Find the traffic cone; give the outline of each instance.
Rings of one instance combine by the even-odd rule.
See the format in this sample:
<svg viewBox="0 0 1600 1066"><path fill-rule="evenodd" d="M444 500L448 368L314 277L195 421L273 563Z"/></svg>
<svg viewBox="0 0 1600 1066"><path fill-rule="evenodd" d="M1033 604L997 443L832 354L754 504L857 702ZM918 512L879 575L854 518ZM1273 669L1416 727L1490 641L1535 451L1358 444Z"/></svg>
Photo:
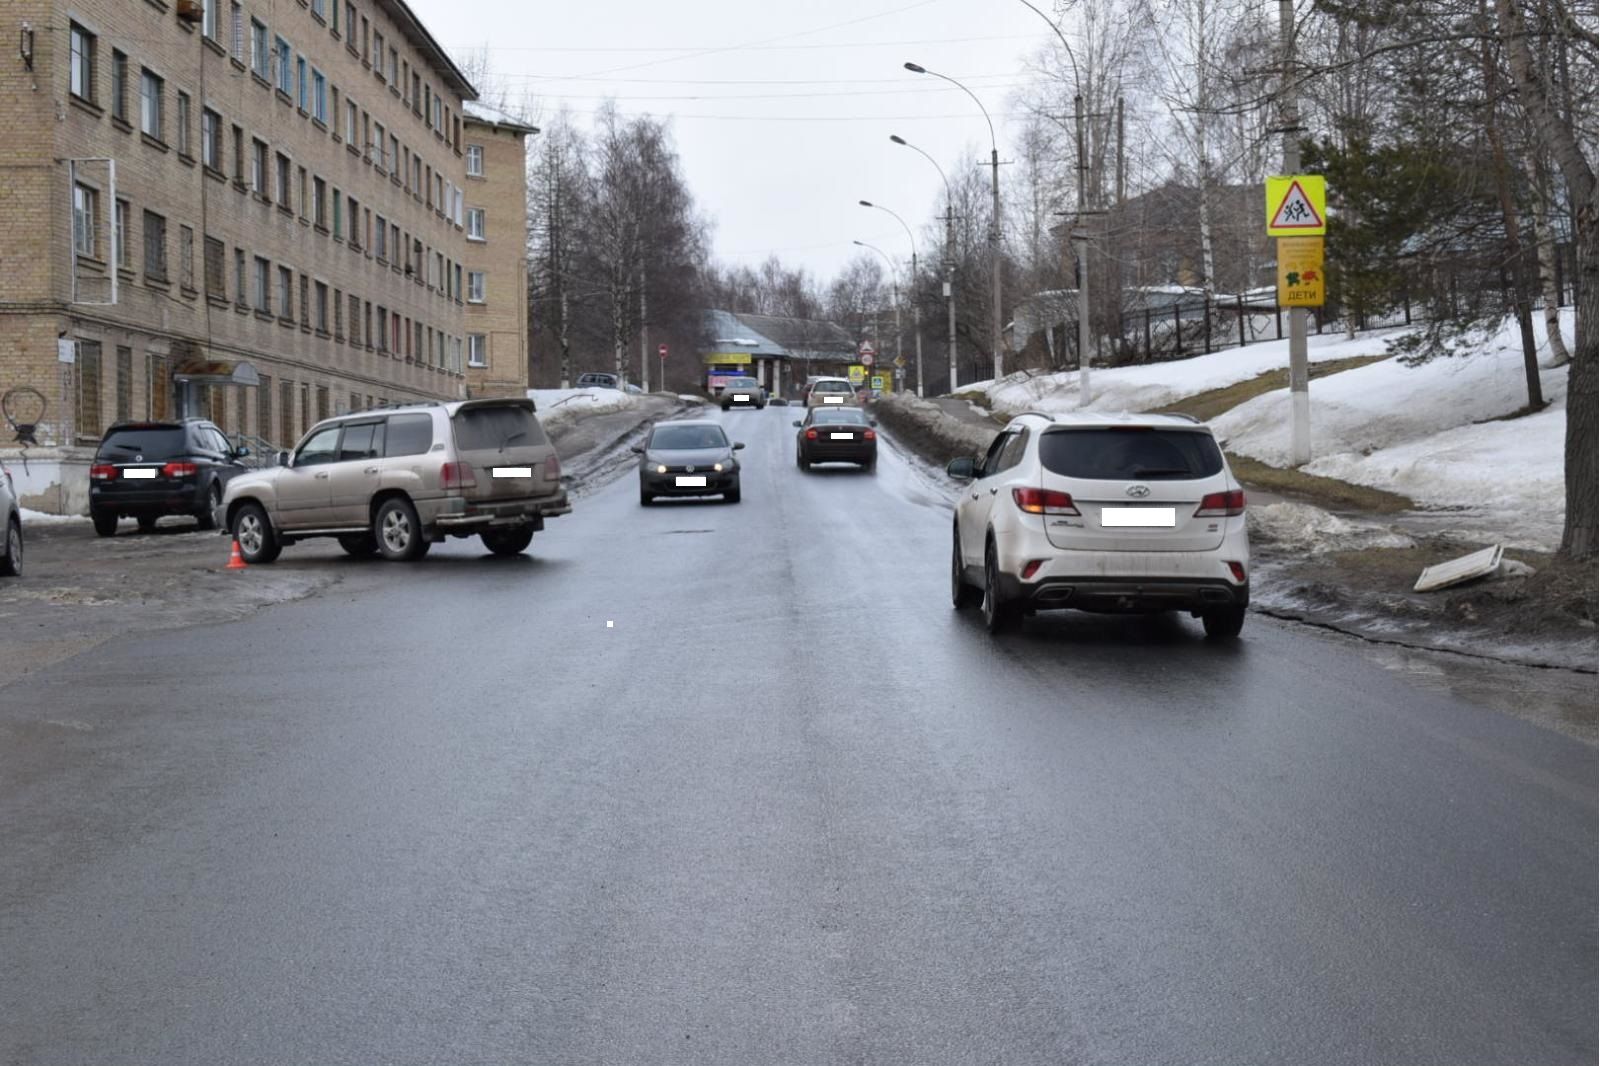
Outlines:
<svg viewBox="0 0 1600 1066"><path fill-rule="evenodd" d="M233 570L246 569L247 565L242 556L238 539L235 537L232 542L232 546L231 555L225 569Z"/></svg>

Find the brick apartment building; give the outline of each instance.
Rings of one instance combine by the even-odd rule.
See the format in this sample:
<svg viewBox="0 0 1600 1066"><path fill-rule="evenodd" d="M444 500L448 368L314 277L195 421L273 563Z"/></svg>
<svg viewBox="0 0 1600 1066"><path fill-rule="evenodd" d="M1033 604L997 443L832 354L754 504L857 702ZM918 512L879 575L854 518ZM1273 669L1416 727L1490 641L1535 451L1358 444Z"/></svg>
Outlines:
<svg viewBox="0 0 1600 1066"><path fill-rule="evenodd" d="M539 130L486 106L470 102L464 105L463 126L466 157L466 249L463 254L468 275L466 325L466 377L469 396L523 396L530 382L528 359L527 218L526 139Z"/></svg>
<svg viewBox="0 0 1600 1066"><path fill-rule="evenodd" d="M0 396L13 420L38 423L23 466L10 430L0 440L26 506L72 514L86 510L88 460L103 429L117 419L201 415L260 446L290 447L313 422L339 412L419 399L467 396L469 321L486 321L491 351L500 323L474 302L500 292L510 265L467 266L502 243L491 237L481 250L468 240L468 206L484 202L490 227L520 230L494 187L497 171L516 185L503 194L522 203L522 167L495 166L470 179L463 104L476 91L401 0L9 0L0 27L20 48L0 65ZM527 315L521 290L507 316Z"/></svg>

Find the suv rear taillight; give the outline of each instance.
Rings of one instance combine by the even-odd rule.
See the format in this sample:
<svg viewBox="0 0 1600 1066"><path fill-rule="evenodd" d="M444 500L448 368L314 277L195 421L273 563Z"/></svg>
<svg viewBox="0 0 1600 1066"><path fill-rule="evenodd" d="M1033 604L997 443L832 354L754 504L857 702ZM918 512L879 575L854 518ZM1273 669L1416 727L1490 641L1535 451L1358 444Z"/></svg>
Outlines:
<svg viewBox="0 0 1600 1066"><path fill-rule="evenodd" d="M805 434L806 440L814 440L818 439L818 432L814 429L807 429Z"/></svg>
<svg viewBox="0 0 1600 1066"><path fill-rule="evenodd" d="M91 480L110 480L115 478L117 474L117 468L113 465L93 465L90 469L90 474Z"/></svg>
<svg viewBox="0 0 1600 1066"><path fill-rule="evenodd" d="M1225 492L1208 494L1204 496L1194 517L1219 517L1243 515L1245 508L1245 495L1243 490L1233 490Z"/></svg>
<svg viewBox="0 0 1600 1066"><path fill-rule="evenodd" d="M1037 488L1013 488L1012 493L1014 501L1019 509L1030 514L1076 515L1080 514L1069 494L1060 491Z"/></svg>
<svg viewBox="0 0 1600 1066"><path fill-rule="evenodd" d="M874 430L869 428L864 433L864 439L869 440L874 440L877 438Z"/></svg>
<svg viewBox="0 0 1600 1066"><path fill-rule="evenodd" d="M476 486L475 478L471 465L465 462L458 462L444 463L441 468L441 487L446 490L472 488Z"/></svg>
<svg viewBox="0 0 1600 1066"><path fill-rule="evenodd" d="M170 462L163 465L162 470L162 476L169 478L175 478L193 476L198 472L198 464L186 462Z"/></svg>
<svg viewBox="0 0 1600 1066"><path fill-rule="evenodd" d="M552 481L559 481L561 478L561 467L558 455L551 454L544 463L544 474L546 479Z"/></svg>

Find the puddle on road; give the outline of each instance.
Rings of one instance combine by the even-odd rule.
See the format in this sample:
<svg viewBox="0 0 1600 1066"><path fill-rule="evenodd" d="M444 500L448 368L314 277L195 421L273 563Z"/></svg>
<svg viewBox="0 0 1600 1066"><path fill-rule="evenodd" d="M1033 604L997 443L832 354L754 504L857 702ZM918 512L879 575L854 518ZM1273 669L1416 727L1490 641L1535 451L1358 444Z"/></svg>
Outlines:
<svg viewBox="0 0 1600 1066"><path fill-rule="evenodd" d="M1438 691L1489 709L1499 711L1592 744L1597 741L1597 700L1600 696L1600 677L1566 670L1523 667L1434 652L1390 646L1370 646L1368 654L1382 667Z"/></svg>

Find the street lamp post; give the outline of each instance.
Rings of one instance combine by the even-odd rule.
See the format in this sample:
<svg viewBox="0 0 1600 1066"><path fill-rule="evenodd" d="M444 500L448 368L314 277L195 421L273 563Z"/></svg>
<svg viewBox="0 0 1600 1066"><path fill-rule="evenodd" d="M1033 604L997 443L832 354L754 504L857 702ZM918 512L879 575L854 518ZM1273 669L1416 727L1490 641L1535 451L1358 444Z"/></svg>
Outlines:
<svg viewBox="0 0 1600 1066"><path fill-rule="evenodd" d="M927 69L915 63L907 62L903 66L911 72L932 75L957 86L969 95L979 107L989 126L991 138L992 217L989 238L991 250L992 296L992 340L994 356L994 377L998 381L1003 373L1003 329L1000 250L1001 236L1000 201L998 172L999 164L997 143L991 118L979 99L971 90L957 80Z"/></svg>
<svg viewBox="0 0 1600 1066"><path fill-rule="evenodd" d="M896 359L902 358L902 338L900 304L900 293L898 283L898 271L892 258L881 249L869 243L854 239L853 244L863 247L868 248L882 256L889 265L891 273L891 282L894 301L896 340ZM875 328L873 339L877 340Z"/></svg>
<svg viewBox="0 0 1600 1066"><path fill-rule="evenodd" d="M892 142L912 149L922 155L933 165L944 183L947 195L945 269L944 294L947 302L948 320L949 387L952 393L958 385L957 364L957 347L954 273L955 267L953 198L950 185L937 161L926 152L896 135L889 135ZM921 384L920 349L919 349L919 395Z"/></svg>
<svg viewBox="0 0 1600 1066"><path fill-rule="evenodd" d="M860 205L866 207L885 211L895 218L906 232L912 248L912 262L910 292L912 302L916 358L917 396L924 397L922 336L920 326L920 303L917 297L916 290L919 277L918 258L915 238L910 228L898 214L887 208L861 199Z"/></svg>

